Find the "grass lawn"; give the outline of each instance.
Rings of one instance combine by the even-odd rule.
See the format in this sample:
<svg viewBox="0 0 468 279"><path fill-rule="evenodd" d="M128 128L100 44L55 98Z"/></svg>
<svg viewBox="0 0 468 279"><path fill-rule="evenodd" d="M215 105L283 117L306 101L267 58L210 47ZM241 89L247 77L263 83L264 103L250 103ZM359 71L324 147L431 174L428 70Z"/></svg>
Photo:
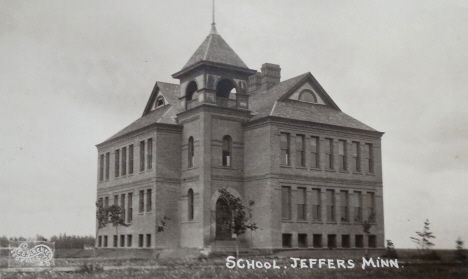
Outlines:
<svg viewBox="0 0 468 279"><path fill-rule="evenodd" d="M364 270L358 265L353 269L330 269L326 268L318 269L295 269L282 267L284 262L280 262L281 269L229 269L224 266L220 266L218 261L212 265L212 260L204 260L198 265L192 263L188 264L178 264L170 266L166 266L160 269L144 270L125 270L99 271L94 273L78 272L69 273L61 272L21 273L3 273L1 278L101 278L177 278L287 278L435 278L468 278L468 265L440 263L441 264L425 264L409 265L398 268L368 268Z"/></svg>

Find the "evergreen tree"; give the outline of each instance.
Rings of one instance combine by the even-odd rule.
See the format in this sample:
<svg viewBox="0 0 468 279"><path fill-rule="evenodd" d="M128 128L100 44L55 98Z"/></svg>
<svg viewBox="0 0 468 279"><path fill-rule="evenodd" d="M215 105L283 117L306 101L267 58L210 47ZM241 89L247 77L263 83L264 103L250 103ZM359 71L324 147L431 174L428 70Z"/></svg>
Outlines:
<svg viewBox="0 0 468 279"><path fill-rule="evenodd" d="M424 230L421 232L416 232L416 233L419 237L420 238L410 237L411 239L418 247L419 248L423 250L429 250L435 244L430 241L430 240L434 238L435 238L429 227L430 225L428 218L424 223Z"/></svg>
<svg viewBox="0 0 468 279"><path fill-rule="evenodd" d="M464 242L460 239L462 238L458 238L457 242L456 240L456 244L455 259L458 261L465 262L467 259L466 251L464 248Z"/></svg>

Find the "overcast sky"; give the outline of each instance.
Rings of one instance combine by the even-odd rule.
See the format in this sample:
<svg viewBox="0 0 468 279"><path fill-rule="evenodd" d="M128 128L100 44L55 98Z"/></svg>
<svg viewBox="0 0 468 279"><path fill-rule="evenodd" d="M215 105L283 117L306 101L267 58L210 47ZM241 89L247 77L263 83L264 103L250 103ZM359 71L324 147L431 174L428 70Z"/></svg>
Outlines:
<svg viewBox="0 0 468 279"><path fill-rule="evenodd" d="M343 111L385 134L382 141L383 156L385 224L386 239L392 239L397 248L414 247L409 237L422 228L425 218L430 220L437 248L454 248L458 236L468 243L468 31L468 1L291 1L281 0L257 1L218 1L216 8L217 30L249 67L258 70L264 62L280 64L282 80L310 71ZM95 146L140 117L156 80L177 83L170 75L180 70L211 30L211 0L183 1L0 1L0 230L0 235L30 237L37 233L46 236L62 233L83 235L94 233L94 204L96 193L97 150Z"/></svg>

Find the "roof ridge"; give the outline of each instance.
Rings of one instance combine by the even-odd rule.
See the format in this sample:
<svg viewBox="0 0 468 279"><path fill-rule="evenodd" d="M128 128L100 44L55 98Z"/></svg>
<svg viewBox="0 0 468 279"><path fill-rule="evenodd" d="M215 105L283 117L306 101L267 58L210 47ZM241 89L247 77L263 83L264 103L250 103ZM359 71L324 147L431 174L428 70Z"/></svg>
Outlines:
<svg viewBox="0 0 468 279"><path fill-rule="evenodd" d="M213 34L211 34L207 37L209 37L209 39L205 52L204 56L202 60L207 60L208 52L209 48L210 50L211 41L212 43Z"/></svg>

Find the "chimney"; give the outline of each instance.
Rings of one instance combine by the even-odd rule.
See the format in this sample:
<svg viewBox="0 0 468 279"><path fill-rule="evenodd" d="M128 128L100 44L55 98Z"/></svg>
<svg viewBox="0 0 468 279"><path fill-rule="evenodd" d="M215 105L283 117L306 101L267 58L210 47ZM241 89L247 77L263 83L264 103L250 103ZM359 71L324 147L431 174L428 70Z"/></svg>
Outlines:
<svg viewBox="0 0 468 279"><path fill-rule="evenodd" d="M261 89L263 90L267 90L273 86L280 82L280 74L281 70L280 66L275 64L266 63L262 65L261 72L262 77L261 84Z"/></svg>
<svg viewBox="0 0 468 279"><path fill-rule="evenodd" d="M261 88L262 82L262 74L258 72L249 77L249 86L248 90L249 92L253 92L258 90Z"/></svg>

